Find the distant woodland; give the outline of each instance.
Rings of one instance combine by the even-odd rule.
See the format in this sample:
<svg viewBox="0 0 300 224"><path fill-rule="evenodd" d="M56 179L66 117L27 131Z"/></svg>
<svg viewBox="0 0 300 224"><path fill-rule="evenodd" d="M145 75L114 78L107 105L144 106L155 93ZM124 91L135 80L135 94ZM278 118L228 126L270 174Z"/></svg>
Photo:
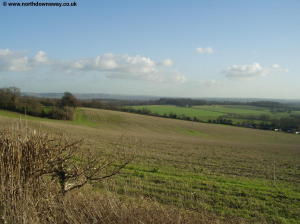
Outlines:
<svg viewBox="0 0 300 224"><path fill-rule="evenodd" d="M161 98L157 100L140 101L138 100L125 100L103 99L77 99L71 92L65 92L63 96L59 99L55 98L44 98L27 96L23 96L19 88L14 87L0 88L0 109L8 110L25 114L35 116L53 119L66 120L73 120L76 111L76 107L84 107L114 110L141 114L155 116L199 122L204 122L239 126L269 130L279 130L287 132L298 132L300 129L300 114L292 114L291 111L300 111L300 105L288 104L270 101L239 102L221 101L213 101L185 98ZM138 109L130 106L135 106L137 105L171 105L188 108L193 106L210 105L245 105L266 108L273 112L285 112L289 114L289 116L276 118L265 115L255 115L233 114L230 118L222 116L206 121L204 121L196 117L192 117L184 114L179 115L175 113L161 114L155 113L146 108ZM234 123L232 119L244 119L244 121L239 123Z"/></svg>

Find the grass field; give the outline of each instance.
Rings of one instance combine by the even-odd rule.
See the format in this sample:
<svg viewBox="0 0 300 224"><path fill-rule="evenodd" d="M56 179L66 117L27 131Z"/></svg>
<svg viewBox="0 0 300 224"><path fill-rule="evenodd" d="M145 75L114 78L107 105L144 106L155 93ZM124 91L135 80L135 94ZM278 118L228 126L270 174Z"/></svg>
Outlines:
<svg viewBox="0 0 300 224"><path fill-rule="evenodd" d="M262 107L251 106L243 105L208 105L188 107L182 107L167 105L146 105L144 106L132 106L132 108L139 109L145 108L150 110L152 112L160 115L164 115L174 113L177 115L185 115L193 118L195 117L203 121L213 120L219 118L217 117L223 116L227 118L232 119L233 123L241 122L247 120L247 118L234 118L238 116L243 116L245 117L265 115L269 116L272 119L276 119L288 116L292 114L300 114L300 111L292 111L291 113L285 112L274 112L270 111L270 109Z"/></svg>
<svg viewBox="0 0 300 224"><path fill-rule="evenodd" d="M300 136L282 133L220 125L199 123L104 110L80 108L76 112L75 121L58 121L29 117L29 125L57 133L64 133L76 138L83 138L85 142L84 148L95 150L100 153L104 151L116 152L115 143L120 143L126 147L133 147L136 155L135 159L121 174L110 181L96 185L97 191L111 191L122 197L142 197L157 201L164 205L195 212L207 212L222 219L238 219L237 223L300 223ZM12 124L19 118L20 114L0 111L0 125ZM211 106L200 108L187 108L193 114L201 113L209 120ZM237 108L223 107L217 108L215 114L230 113L226 110L240 110L239 113L245 113L252 108ZM175 108L182 111L186 108ZM157 105L152 108L162 108ZM166 112L166 107L160 111Z"/></svg>

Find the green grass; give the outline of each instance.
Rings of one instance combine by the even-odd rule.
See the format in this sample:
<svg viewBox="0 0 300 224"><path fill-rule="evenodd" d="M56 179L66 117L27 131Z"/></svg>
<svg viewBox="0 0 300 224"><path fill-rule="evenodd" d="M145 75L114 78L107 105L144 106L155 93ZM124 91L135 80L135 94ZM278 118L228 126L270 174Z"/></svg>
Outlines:
<svg viewBox="0 0 300 224"><path fill-rule="evenodd" d="M182 206L188 209L197 210L206 210L229 216L235 216L257 220L265 218L270 222L296 223L299 221L300 195L299 189L292 189L287 185L280 183L274 183L256 178L251 179L240 177L230 177L214 175L204 175L200 173L190 172L184 172L170 168L166 168L152 169L141 166L129 166L123 176L119 177L119 181L126 184L119 187L116 191L123 194L144 195L142 196L154 198L160 202L166 204L174 204L180 207ZM137 192L135 188L138 187L140 182L143 182L142 188ZM129 175L132 177L130 183L125 183Z"/></svg>
<svg viewBox="0 0 300 224"><path fill-rule="evenodd" d="M84 138L85 142L83 150L92 149L102 155L102 152L118 153L115 143L121 144L125 147L133 147L136 155L135 159L122 173L111 181L99 183L95 185L99 191L107 189L123 197L145 197L171 207L199 212L204 211L215 214L220 217L243 217L250 223L300 223L300 136L290 134L213 124L209 124L162 118L114 111L80 108L76 112L75 121L58 121L27 116L30 125L54 132L67 134L75 138ZM0 125L10 124L18 119L20 115L12 112L0 111ZM194 110L201 110L196 108L186 108ZM274 165L275 167L275 183L274 179Z"/></svg>
<svg viewBox="0 0 300 224"><path fill-rule="evenodd" d="M100 127L111 126L111 124L117 125L121 125L124 123L124 119L120 115L116 114L106 113L99 114L99 110L95 109L87 108L78 108L76 111L74 119L71 124L79 125L83 125L91 127Z"/></svg>
<svg viewBox="0 0 300 224"><path fill-rule="evenodd" d="M182 107L167 105L146 105L142 106L133 106L131 107L137 109L141 109L145 108L148 109L153 113L160 115L167 115L171 113L178 115L185 115L193 118L195 117L203 121L213 120L218 118L218 117L222 116L233 121L233 123L241 123L248 120L247 117L256 116L267 115L272 119L276 119L289 116L292 114L300 114L300 111L292 111L291 113L285 112L274 112L270 111L270 109L262 107L251 106L243 105L210 105L187 107ZM262 121L258 119L256 120L251 119L252 122L258 123Z"/></svg>
<svg viewBox="0 0 300 224"><path fill-rule="evenodd" d="M84 125L94 127L96 126L96 123L94 122L90 119L89 120L89 116L86 115L85 111L81 109L77 109L77 111L76 111L74 119L73 124L80 125Z"/></svg>
<svg viewBox="0 0 300 224"><path fill-rule="evenodd" d="M192 108L196 108L201 110L214 111L220 112L226 114L233 114L252 115L257 115L266 114L271 115L270 111L266 108L252 106L234 105L212 105L210 106L195 106Z"/></svg>
<svg viewBox="0 0 300 224"><path fill-rule="evenodd" d="M145 108L150 110L151 112L156 113L160 115L167 115L170 113L174 113L178 115L185 115L193 118L196 117L202 120L206 121L210 119L214 119L220 116L224 115L224 113L216 111L212 111L204 110L197 108L192 108L182 107L163 105L150 105L148 106L132 106L134 107L132 108L139 109Z"/></svg>
<svg viewBox="0 0 300 224"><path fill-rule="evenodd" d="M38 121L51 120L49 119L43 118L31 116L29 115L24 116L26 115L20 113L14 112L3 110L0 109L0 116L12 118L25 119L34 121Z"/></svg>

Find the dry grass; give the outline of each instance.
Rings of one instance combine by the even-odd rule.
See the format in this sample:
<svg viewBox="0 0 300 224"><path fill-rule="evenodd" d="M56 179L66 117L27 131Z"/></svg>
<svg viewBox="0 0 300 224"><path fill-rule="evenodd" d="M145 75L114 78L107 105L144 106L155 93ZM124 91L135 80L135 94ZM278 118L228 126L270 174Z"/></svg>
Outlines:
<svg viewBox="0 0 300 224"><path fill-rule="evenodd" d="M138 224L142 223L153 224L197 224L230 223L244 223L241 219L223 221L208 213L200 213L181 211L177 209L164 206L158 203L141 198L137 198L133 200L121 200L114 195L109 193L105 193L101 194L97 193L91 193L91 191L85 191L68 196L64 201L65 213L68 219L68 223L74 223L78 224L85 223L127 223Z"/></svg>
<svg viewBox="0 0 300 224"><path fill-rule="evenodd" d="M96 201L108 197L114 207L117 206L120 213L113 215L113 210L108 209L105 216L110 218L112 223L122 223L120 218L118 222L115 217L123 217L126 212L130 216L137 217L141 223L155 223L142 211L151 210L162 210L156 213L161 219L161 223L168 223L168 216L172 217L173 223L178 223L185 218L181 223L201 223L194 220L204 220L203 223L229 223L232 219L232 223L252 222L259 223L298 223L300 218L300 194L299 190L300 160L300 138L296 135L218 125L198 123L138 115L112 111L88 109L82 109L83 119L72 122L41 121L29 123L31 127L51 133L59 134L63 132L77 139L84 138L86 143L80 149L84 152L88 151L98 156L117 153L115 144L124 135L122 145L129 146L134 138L138 142L135 160L118 176L111 181L94 185L95 193L72 194L74 198L74 207L78 201L78 210L82 204L91 200L95 202L84 206L94 210L100 207ZM2 117L0 123L10 125L14 120ZM276 183L273 182L273 168L274 160L276 165ZM134 218L127 223L139 223ZM138 203L144 208L138 211ZM164 208L168 214L162 213ZM107 189L114 194L107 193ZM96 217L100 216L90 212ZM100 199L89 199L94 197Z"/></svg>
<svg viewBox="0 0 300 224"><path fill-rule="evenodd" d="M64 194L69 191L61 191L61 180L55 170L57 165L65 166L66 174L75 174L69 171L77 164L70 165L68 161L72 157L76 157L79 146L78 141L72 142L71 140L45 133L39 130L34 129L20 123L15 123L15 125L0 131L0 214L1 214L0 223L72 223L76 224L85 223L154 223L220 223L216 217L206 214L178 211L178 209L164 207L157 203L141 198L133 200L123 200L107 192L98 193L93 191L90 185L81 185L84 186L90 186L81 190L77 190ZM91 169L85 166L84 169ZM114 175L118 173L110 173ZM64 183L64 187L68 183ZM94 170L95 166L91 168Z"/></svg>

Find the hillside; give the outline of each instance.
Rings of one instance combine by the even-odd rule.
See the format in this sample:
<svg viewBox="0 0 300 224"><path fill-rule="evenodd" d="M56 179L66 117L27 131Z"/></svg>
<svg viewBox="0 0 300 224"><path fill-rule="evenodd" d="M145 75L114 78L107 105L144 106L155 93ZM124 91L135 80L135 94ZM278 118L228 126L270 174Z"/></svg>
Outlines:
<svg viewBox="0 0 300 224"><path fill-rule="evenodd" d="M284 119L289 119L293 117L298 117L300 114L300 110L297 108L289 108L271 107L247 105L212 105L190 106L159 105L141 105L139 106L132 106L127 108L136 110L140 110L140 114L144 111L148 112L148 114L152 114L161 116L166 117L173 117L170 115L176 115L175 119L176 118L186 120L187 118L190 120L195 120L212 123L221 123L216 120L221 118L225 119L230 120L230 124L247 127L252 126L256 123L256 127L259 123L269 124L274 123L273 126L266 127L266 126L260 128L273 130L279 126L283 126ZM299 123L298 121L294 121L293 124ZM292 132L292 128L287 128L289 125L285 129L291 129L290 132ZM276 120L281 120L280 122L276 122Z"/></svg>
<svg viewBox="0 0 300 224"><path fill-rule="evenodd" d="M106 151L115 152L115 143L134 148L136 159L125 169L121 175L108 182L95 186L100 191L107 189L117 194L135 198L142 196L166 205L189 211L204 212L226 219L244 219L248 222L299 223L300 217L300 136L290 134L213 124L208 124L155 117L105 110L78 108L74 121L60 121L30 117L26 117L31 126L53 132L66 134L76 138L83 138L85 142L85 148L97 150L101 153ZM0 111L0 125L10 125L20 118L19 114L4 111Z"/></svg>

